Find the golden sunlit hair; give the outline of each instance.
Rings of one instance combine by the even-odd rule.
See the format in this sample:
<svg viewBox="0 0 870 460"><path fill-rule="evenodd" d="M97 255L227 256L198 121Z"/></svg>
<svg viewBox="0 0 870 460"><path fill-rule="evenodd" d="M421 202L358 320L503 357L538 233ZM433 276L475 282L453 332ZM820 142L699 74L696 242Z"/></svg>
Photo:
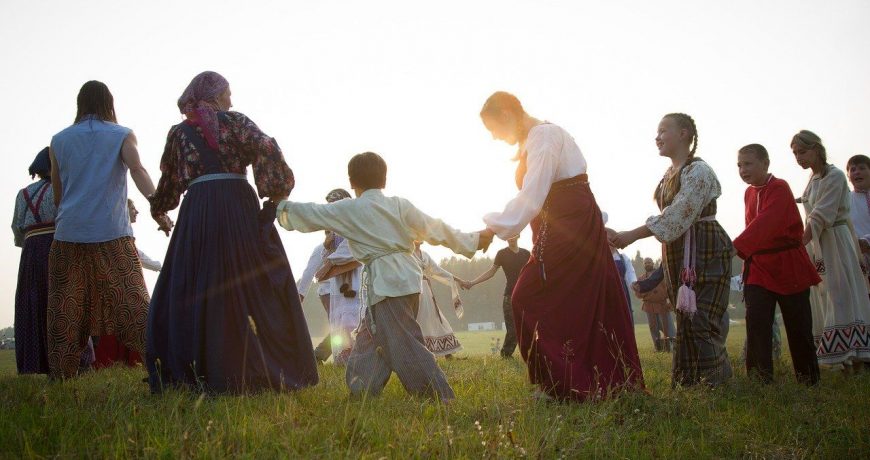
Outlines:
<svg viewBox="0 0 870 460"><path fill-rule="evenodd" d="M86 115L95 115L99 120L117 123L112 94L104 83L94 80L85 83L81 88L77 98L77 113L74 123L79 123Z"/></svg>
<svg viewBox="0 0 870 460"><path fill-rule="evenodd" d="M513 127L515 135L519 138L522 131L522 124L525 111L518 98L512 94L504 91L497 91L490 96L484 104L480 112L481 119L485 120L489 119L500 124L506 124L508 121L504 115L509 114L513 116L514 125ZM519 149L517 153L512 159L514 161L519 160L522 153Z"/></svg>
<svg viewBox="0 0 870 460"><path fill-rule="evenodd" d="M739 149L738 154L745 154L750 153L754 155L757 159L762 161L769 160L769 156L768 152L764 146L760 144L749 144Z"/></svg>

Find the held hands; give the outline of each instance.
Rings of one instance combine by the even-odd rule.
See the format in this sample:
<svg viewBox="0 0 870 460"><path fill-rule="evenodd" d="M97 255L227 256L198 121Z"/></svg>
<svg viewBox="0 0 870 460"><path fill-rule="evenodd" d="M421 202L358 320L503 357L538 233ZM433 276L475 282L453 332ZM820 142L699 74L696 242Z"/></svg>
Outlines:
<svg viewBox="0 0 870 460"><path fill-rule="evenodd" d="M483 251L481 252L486 252L493 240L494 235L493 231L487 228L479 232L479 241L477 249Z"/></svg>
<svg viewBox="0 0 870 460"><path fill-rule="evenodd" d="M470 290L474 285L473 283L466 281L465 282L464 280L459 282L460 287L464 290Z"/></svg>
<svg viewBox="0 0 870 460"><path fill-rule="evenodd" d="M635 236L633 231L616 232L610 229L607 229L609 243L610 245L619 249L622 249L636 241L638 238Z"/></svg>
<svg viewBox="0 0 870 460"><path fill-rule="evenodd" d="M154 217L154 221L158 223L158 230L163 231L167 237L170 233L170 232L174 225L173 221L165 213L158 216Z"/></svg>

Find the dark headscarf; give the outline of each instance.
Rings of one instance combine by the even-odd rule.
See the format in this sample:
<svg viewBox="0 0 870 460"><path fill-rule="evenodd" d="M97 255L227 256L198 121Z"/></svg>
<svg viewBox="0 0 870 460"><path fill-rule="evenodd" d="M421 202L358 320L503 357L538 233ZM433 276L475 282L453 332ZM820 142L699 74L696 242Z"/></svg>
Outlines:
<svg viewBox="0 0 870 460"><path fill-rule="evenodd" d="M229 86L228 80L216 72L210 71L205 71L194 77L177 102L180 112L186 116L192 123L200 127L207 143L213 149L218 150L217 136L219 128L217 114L218 108L215 101Z"/></svg>
<svg viewBox="0 0 870 460"><path fill-rule="evenodd" d="M29 168L28 171L32 178L38 175L46 177L49 177L51 168L49 153L49 147L44 147L36 156Z"/></svg>

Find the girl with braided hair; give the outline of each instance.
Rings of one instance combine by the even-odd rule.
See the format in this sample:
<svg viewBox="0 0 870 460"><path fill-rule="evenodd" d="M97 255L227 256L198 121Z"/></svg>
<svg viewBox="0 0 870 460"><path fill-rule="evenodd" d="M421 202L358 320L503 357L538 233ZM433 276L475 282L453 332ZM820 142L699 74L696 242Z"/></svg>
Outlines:
<svg viewBox="0 0 870 460"><path fill-rule="evenodd" d="M702 383L716 386L731 378L732 372L725 347L728 330L727 310L733 249L731 240L716 220L716 200L721 194L721 186L714 171L707 163L695 156L698 142L698 132L694 121L688 114L672 113L664 116L659 125L655 140L661 156L669 157L672 163L656 188L654 198L661 212L636 229L618 233L608 229L611 244L621 249L640 239L655 236L662 244L664 275L667 283L671 304L676 307L677 328L672 373L672 384L686 386Z"/></svg>
<svg viewBox="0 0 870 460"><path fill-rule="evenodd" d="M816 355L820 364L839 367L849 370L853 364L870 361L870 331L866 322L870 319L870 302L867 285L860 266L861 257L858 243L850 216L850 196L845 173L827 162L826 151L819 136L810 131L804 130L792 137L791 147L798 165L813 172L801 199L807 216L803 238L803 242L823 281L811 289L810 299L812 310L813 335L816 347Z"/></svg>

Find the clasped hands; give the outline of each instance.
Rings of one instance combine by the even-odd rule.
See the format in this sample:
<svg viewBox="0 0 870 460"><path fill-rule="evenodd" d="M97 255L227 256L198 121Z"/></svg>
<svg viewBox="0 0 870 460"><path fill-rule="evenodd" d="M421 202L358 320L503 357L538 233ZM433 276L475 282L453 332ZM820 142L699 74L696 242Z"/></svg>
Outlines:
<svg viewBox="0 0 870 460"><path fill-rule="evenodd" d="M622 249L636 241L639 237L635 233L635 231L626 231L618 232L612 229L605 227L609 244L609 245L619 249Z"/></svg>

